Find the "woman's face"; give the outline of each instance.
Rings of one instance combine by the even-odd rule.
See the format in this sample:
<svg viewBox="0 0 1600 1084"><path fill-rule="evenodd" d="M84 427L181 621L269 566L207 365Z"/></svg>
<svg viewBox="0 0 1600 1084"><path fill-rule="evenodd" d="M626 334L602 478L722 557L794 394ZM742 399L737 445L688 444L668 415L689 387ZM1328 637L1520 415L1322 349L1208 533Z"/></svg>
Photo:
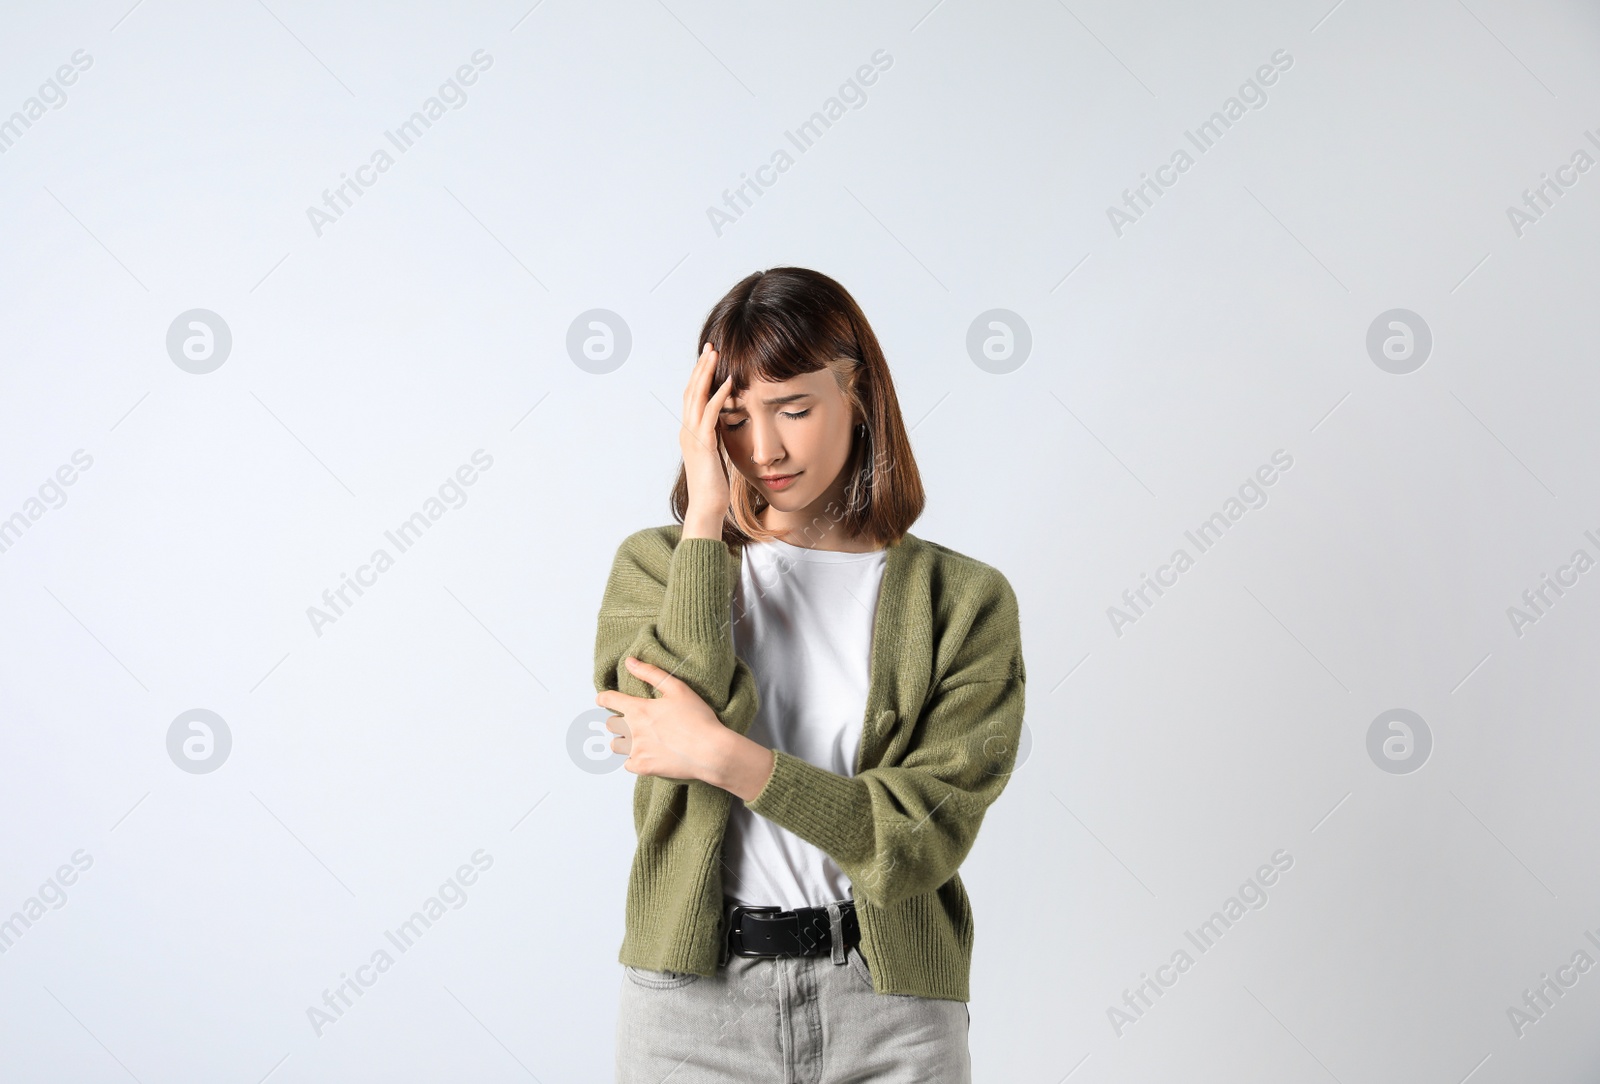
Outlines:
<svg viewBox="0 0 1600 1084"><path fill-rule="evenodd" d="M833 500L842 503L846 479L842 476L852 448L853 413L831 370L825 368L779 383L756 381L722 407L720 430L732 464L755 486L779 516L767 516L769 529L795 527L808 516L820 515Z"/></svg>

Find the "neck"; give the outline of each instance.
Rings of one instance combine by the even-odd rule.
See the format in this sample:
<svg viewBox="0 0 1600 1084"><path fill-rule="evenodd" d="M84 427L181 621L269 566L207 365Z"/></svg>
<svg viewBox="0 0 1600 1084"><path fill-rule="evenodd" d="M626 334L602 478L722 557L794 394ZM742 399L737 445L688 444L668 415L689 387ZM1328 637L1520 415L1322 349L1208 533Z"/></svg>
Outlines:
<svg viewBox="0 0 1600 1084"><path fill-rule="evenodd" d="M758 516L763 528L778 534L783 541L799 547L826 551L858 553L875 551L884 548L872 539L847 533L842 521L824 512L812 516L809 509L794 513L784 513L768 505Z"/></svg>

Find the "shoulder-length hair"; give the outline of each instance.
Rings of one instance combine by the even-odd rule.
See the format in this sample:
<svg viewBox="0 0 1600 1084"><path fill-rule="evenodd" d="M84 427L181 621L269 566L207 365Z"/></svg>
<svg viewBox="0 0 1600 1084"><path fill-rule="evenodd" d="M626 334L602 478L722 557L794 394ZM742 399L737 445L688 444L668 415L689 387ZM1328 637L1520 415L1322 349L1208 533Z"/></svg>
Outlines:
<svg viewBox="0 0 1600 1084"><path fill-rule="evenodd" d="M925 496L886 361L876 336L855 300L837 281L818 272L800 267L780 267L753 273L734 286L709 312L696 343L696 356L708 341L720 356L709 387L715 389L732 373L731 397L741 394L755 378L777 383L828 367L853 410L852 449L844 469L850 476L843 502L831 505L802 532L817 538L841 527L847 536L868 538L885 547L898 542L924 510ZM735 545L777 538L763 529L756 517L770 502L733 466L718 427L718 445L730 485L730 510L723 523L722 540ZM686 472L681 464L671 496L671 510L677 523L684 523L689 499Z"/></svg>

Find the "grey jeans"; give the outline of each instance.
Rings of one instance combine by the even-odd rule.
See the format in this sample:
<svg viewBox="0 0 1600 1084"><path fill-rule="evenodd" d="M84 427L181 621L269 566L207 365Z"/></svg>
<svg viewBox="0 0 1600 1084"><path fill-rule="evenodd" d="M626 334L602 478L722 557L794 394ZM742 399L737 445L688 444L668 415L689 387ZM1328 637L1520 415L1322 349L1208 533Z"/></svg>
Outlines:
<svg viewBox="0 0 1600 1084"><path fill-rule="evenodd" d="M713 977L624 966L616 1039L616 1081L620 1084L916 1084L970 1084L969 1013L965 1002L874 992L867 963L857 947L827 955L766 958L729 955Z"/></svg>

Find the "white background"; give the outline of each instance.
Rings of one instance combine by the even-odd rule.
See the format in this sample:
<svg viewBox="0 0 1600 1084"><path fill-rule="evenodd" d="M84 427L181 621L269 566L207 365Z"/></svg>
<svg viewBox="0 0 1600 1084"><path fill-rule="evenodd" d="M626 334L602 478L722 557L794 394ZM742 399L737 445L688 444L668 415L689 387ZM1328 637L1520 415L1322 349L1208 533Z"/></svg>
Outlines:
<svg viewBox="0 0 1600 1084"><path fill-rule="evenodd" d="M1507 1012L1600 928L1594 699L1600 572L1591 570L1520 631L1506 612L1581 548L1599 559L1594 289L1600 174L1584 174L1519 236L1506 211L1600 132L1600 14L1580 3L976 3L762 6L703 3L385 5L144 1L0 10L0 119L23 107L78 49L93 62L0 156L0 516L25 520L0 561L0 922L82 851L93 863L0 957L0 1077L8 1081L609 1081L631 819L629 773L580 771L568 735L591 707L594 615L617 542L669 517L679 402L708 307L751 270L797 264L837 277L862 304L888 355L930 501L914 532L999 567L1021 599L1031 746L962 871L977 910L971 1038L978 1081L1577 1082L1600 1068L1600 971L1587 974L1521 1035ZM465 896L319 1037L307 1013L479 849L493 860ZM1281 448L1294 465L1134 623L1115 631L1107 612ZM1280 49L1293 59L1266 94L1120 237L1106 215ZM320 635L307 614L481 448L493 461L454 507ZM1131 1026L1107 1013L1280 848L1294 865ZM319 235L307 214L480 49L493 61L452 108ZM706 214L880 49L893 61L866 94L720 233ZM1418 712L1434 743L1418 771L1384 772L1366 750L1369 724L1393 707ZM1368 325L1398 307L1427 322L1433 350L1414 373L1389 374L1368 355ZM566 350L573 318L598 307L626 321L633 348L613 373L587 373ZM184 772L167 753L168 727L193 707L224 718L233 747L216 771ZM228 325L233 349L208 375L179 369L165 345L177 315L201 307ZM1028 326L1032 352L1006 375L977 366L965 346L975 316L998 307ZM79 448L91 459L56 507L27 504Z"/></svg>

